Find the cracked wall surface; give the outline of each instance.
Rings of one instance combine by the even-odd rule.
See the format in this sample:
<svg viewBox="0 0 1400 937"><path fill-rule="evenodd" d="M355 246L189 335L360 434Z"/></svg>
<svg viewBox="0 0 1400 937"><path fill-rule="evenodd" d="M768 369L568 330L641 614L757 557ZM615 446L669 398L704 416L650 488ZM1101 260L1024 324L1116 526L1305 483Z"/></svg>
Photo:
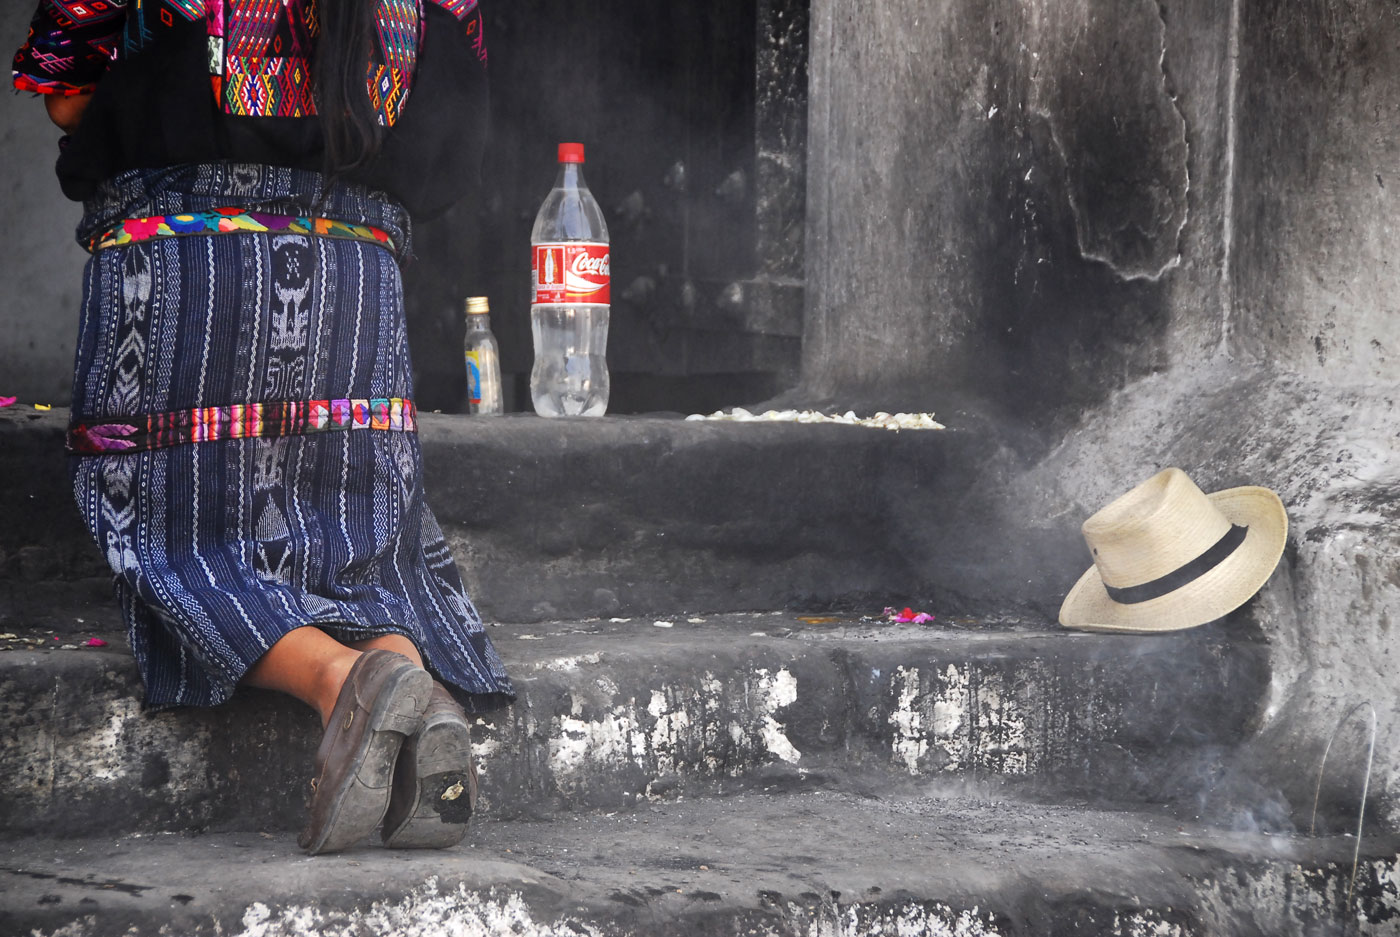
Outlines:
<svg viewBox="0 0 1400 937"><path fill-rule="evenodd" d="M1078 0L1069 3L879 0L855 16L833 4L817 3L813 19L808 206L808 297L803 391L812 398L939 411L969 396L1035 430L1059 425L1137 375L1159 370L1203 340L1191 330L1176 334L1179 307L1219 306L1220 228L1213 222L1222 188L1223 135L1213 122L1224 102L1229 11L1201 4Z"/></svg>
<svg viewBox="0 0 1400 937"><path fill-rule="evenodd" d="M1031 112L1046 118L1067 178L1066 197L1073 215L1080 254L1107 264L1125 277L1155 279L1179 263L1178 237L1187 220L1189 179L1185 120L1175 101L1166 70L1166 29L1154 0L1107 4L1081 0L1031 8Z"/></svg>

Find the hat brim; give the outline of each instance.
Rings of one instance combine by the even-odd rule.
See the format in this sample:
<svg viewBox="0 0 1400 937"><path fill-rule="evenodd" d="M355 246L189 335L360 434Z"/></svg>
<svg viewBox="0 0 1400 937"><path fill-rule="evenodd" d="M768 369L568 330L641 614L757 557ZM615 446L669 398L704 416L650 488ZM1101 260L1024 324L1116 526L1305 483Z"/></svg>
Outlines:
<svg viewBox="0 0 1400 937"><path fill-rule="evenodd" d="M1212 493L1206 497L1234 524L1249 528L1242 544L1221 563L1197 579L1164 596L1134 604L1122 604L1111 599L1095 565L1090 567L1066 596L1059 613L1060 624L1071 629L1102 632L1166 632L1192 628L1219 619L1247 602L1270 578L1282 555L1288 532L1288 516L1278 495L1264 487L1245 486Z"/></svg>

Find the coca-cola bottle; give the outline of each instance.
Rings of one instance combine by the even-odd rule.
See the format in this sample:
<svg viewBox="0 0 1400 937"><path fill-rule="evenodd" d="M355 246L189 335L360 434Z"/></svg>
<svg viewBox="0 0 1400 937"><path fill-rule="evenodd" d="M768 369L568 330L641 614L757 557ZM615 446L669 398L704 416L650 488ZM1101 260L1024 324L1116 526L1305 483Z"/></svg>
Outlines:
<svg viewBox="0 0 1400 937"><path fill-rule="evenodd" d="M561 143L558 147L559 171L553 188L539 210L532 231L532 292L531 317L535 357L530 384L533 407L541 416L601 416L606 409L610 392L606 356L610 301L609 238L602 212L583 179L584 147L579 143Z"/></svg>

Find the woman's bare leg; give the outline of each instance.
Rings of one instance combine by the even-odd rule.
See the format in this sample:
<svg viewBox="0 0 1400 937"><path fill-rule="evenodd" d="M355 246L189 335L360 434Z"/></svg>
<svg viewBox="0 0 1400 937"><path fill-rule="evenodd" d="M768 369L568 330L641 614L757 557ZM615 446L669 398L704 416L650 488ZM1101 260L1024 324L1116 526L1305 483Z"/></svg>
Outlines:
<svg viewBox="0 0 1400 937"><path fill-rule="evenodd" d="M361 654L361 650L341 643L316 627L304 626L293 630L278 640L248 672L243 682L251 686L279 691L291 695L316 709L324 726L328 721L349 671Z"/></svg>
<svg viewBox="0 0 1400 937"><path fill-rule="evenodd" d="M412 641L402 635L388 634L345 645L316 627L306 626L294 630L280 638L245 676L244 684L284 692L306 703L319 713L323 726L327 723L348 673L362 652L378 648L400 653L421 668L423 659Z"/></svg>
<svg viewBox="0 0 1400 937"><path fill-rule="evenodd" d="M400 654L406 657L419 667L424 667L421 654L411 640L401 635L395 634L387 634L360 641L350 642L349 646L360 651L365 651L373 649L386 649Z"/></svg>

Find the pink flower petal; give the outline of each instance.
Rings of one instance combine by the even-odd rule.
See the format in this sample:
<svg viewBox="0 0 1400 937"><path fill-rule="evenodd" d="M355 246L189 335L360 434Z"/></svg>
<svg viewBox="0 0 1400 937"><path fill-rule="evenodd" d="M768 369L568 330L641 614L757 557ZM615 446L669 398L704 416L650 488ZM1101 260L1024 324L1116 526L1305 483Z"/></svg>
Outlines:
<svg viewBox="0 0 1400 937"><path fill-rule="evenodd" d="M912 618L912 622L918 624L922 624L934 621L935 620L934 616L926 613L919 613Z"/></svg>
<svg viewBox="0 0 1400 937"><path fill-rule="evenodd" d="M98 638L90 638L85 642L85 646L92 647L103 647L107 646L107 642Z"/></svg>
<svg viewBox="0 0 1400 937"><path fill-rule="evenodd" d="M12 396L0 396L0 408L8 407L16 403L18 397Z"/></svg>

